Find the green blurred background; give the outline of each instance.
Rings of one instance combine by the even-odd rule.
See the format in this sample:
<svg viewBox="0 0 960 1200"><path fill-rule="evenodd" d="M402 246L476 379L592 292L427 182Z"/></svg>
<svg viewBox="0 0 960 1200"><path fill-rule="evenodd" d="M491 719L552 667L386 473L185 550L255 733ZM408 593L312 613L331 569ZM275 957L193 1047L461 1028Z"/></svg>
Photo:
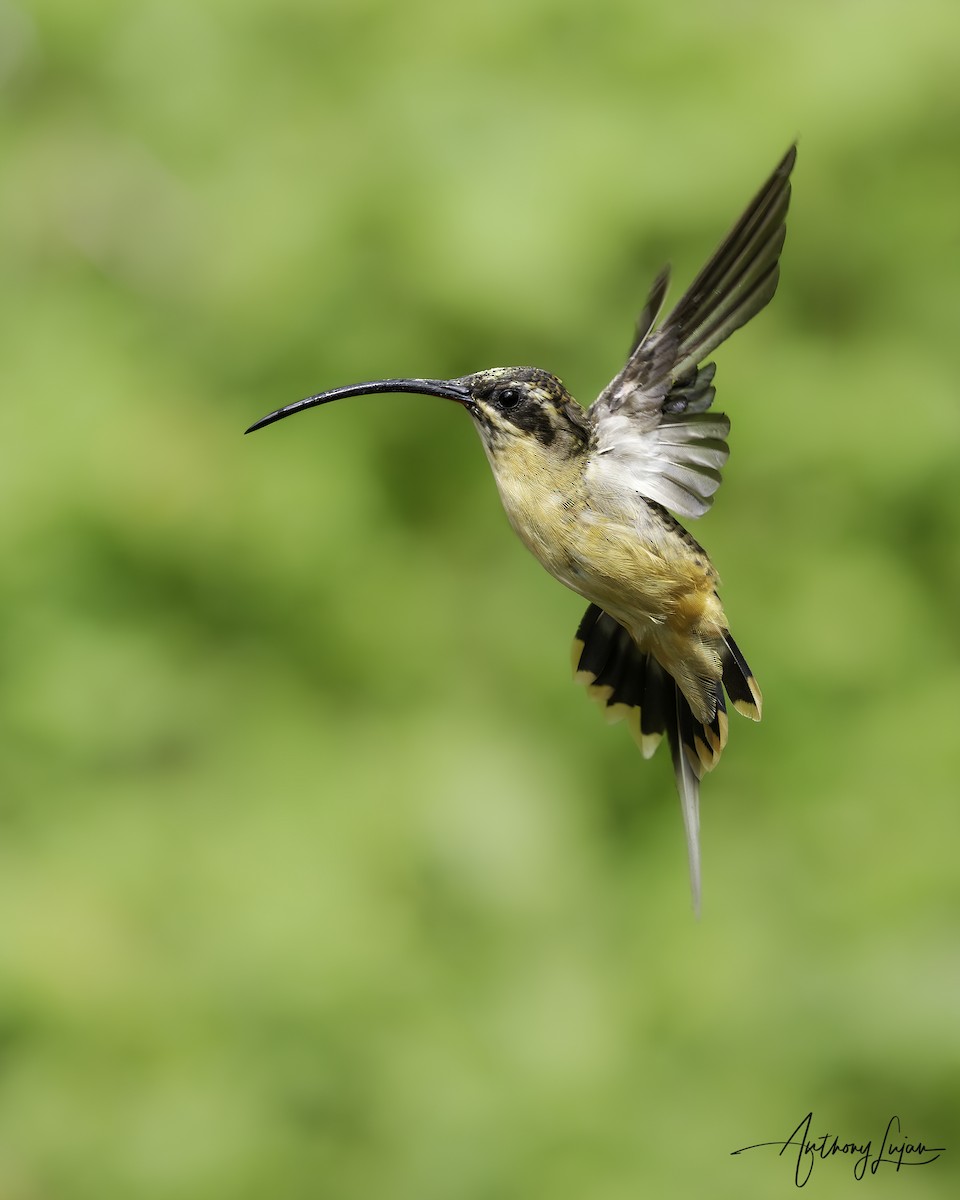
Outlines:
<svg viewBox="0 0 960 1200"><path fill-rule="evenodd" d="M960 1195L960 984L957 780L958 406L955 358L960 252L960 12L953 0L784 4L503 2L188 0L0 0L2 114L0 539L0 1200L295 1197L505 1198L768 1197L793 1193L792 1165L771 1149L731 1158L738 1146L786 1137L811 1109L814 1131L877 1144L893 1112L911 1137L948 1150L934 1165L854 1181L849 1160L817 1163L809 1195ZM313 390L383 375L453 376L497 364L541 364L588 402L619 366L651 276L668 258L685 284L796 135L801 146L781 287L774 305L716 356L734 450L717 506L695 529L723 573L726 611L766 693L762 726L734 719L724 763L703 787L704 918L691 918L681 821L666 755L647 764L569 680L569 646L584 604L546 577L509 531L476 436L463 412L425 397L370 397L304 416L244 440L250 421Z"/></svg>

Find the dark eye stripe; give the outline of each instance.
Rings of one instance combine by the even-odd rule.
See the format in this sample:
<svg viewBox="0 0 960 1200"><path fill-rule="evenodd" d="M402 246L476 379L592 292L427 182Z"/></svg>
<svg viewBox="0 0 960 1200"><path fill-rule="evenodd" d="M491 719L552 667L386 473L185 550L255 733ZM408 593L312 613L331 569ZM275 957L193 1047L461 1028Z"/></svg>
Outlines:
<svg viewBox="0 0 960 1200"><path fill-rule="evenodd" d="M543 446L549 445L555 440L556 432L553 422L547 410L539 404L528 404L505 413L503 418L516 428L526 433L532 434Z"/></svg>

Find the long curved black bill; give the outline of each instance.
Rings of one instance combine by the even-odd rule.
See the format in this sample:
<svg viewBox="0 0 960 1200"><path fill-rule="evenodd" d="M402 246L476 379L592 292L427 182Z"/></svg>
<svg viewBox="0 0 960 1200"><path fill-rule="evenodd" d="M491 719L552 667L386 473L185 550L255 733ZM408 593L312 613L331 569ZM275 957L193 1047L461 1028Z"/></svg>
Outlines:
<svg viewBox="0 0 960 1200"><path fill-rule="evenodd" d="M343 398L376 393L414 393L431 395L449 399L467 405L472 402L468 388L456 381L421 379L388 379L345 386L305 398L272 412L249 427L244 433L250 433L296 413Z"/></svg>

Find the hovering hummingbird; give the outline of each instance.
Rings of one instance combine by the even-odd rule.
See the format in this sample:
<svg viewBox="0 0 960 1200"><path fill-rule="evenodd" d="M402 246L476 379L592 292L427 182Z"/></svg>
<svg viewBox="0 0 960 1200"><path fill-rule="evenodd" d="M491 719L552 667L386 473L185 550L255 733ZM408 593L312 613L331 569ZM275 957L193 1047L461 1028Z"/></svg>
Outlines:
<svg viewBox="0 0 960 1200"><path fill-rule="evenodd" d="M423 393L455 401L468 411L479 433L509 521L524 544L554 577L590 602L572 647L575 676L614 722L625 719L644 756L649 758L666 732L682 807L695 911L700 907L699 787L703 774L715 767L729 735L724 691L738 713L759 721L763 698L752 672L732 636L717 591L719 578L706 552L674 517L698 518L711 506L728 453L729 418L713 409L715 364L703 362L721 343L768 304L776 291L796 150L793 145L667 318L655 326L668 289L669 269L658 274L640 316L626 365L585 411L552 373L533 367L498 367L453 379L389 379L351 385L316 394L275 411L248 428L248 433L298 412L339 399L373 393Z"/></svg>

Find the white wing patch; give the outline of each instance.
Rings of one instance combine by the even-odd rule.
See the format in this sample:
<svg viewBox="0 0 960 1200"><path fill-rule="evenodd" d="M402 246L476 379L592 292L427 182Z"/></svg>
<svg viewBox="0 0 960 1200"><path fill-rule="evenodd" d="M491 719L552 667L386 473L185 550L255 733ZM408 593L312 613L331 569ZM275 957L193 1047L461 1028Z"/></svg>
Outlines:
<svg viewBox="0 0 960 1200"><path fill-rule="evenodd" d="M722 413L707 412L657 415L657 423L642 431L642 419L624 409L606 415L596 428L596 445L586 473L588 483L603 490L633 489L682 516L697 518L708 510L721 481L721 469L730 455L726 439L730 429L729 419Z"/></svg>

